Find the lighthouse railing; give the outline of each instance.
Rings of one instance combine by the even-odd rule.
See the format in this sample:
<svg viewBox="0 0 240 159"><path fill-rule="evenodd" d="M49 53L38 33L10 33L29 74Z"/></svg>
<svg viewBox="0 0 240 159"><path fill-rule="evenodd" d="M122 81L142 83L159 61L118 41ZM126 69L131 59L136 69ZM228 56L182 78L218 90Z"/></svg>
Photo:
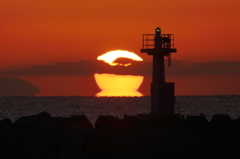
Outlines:
<svg viewBox="0 0 240 159"><path fill-rule="evenodd" d="M142 37L142 49L154 49L155 45L155 39L154 41L156 34L143 34ZM162 39L163 48L168 48L173 49L174 47L174 34L161 34L159 35L163 37L162 38L163 40ZM167 43L170 45L165 45ZM170 41L167 41L168 40Z"/></svg>

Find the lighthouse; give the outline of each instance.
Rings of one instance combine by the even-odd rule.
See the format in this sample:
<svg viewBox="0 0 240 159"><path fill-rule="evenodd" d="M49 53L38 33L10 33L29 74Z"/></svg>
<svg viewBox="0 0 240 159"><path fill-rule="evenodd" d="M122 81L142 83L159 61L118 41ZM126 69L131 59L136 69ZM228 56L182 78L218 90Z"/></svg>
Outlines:
<svg viewBox="0 0 240 159"><path fill-rule="evenodd" d="M143 34L142 37L142 47L141 51L142 53L146 53L153 56L152 76L151 91L151 114L154 114L160 116L174 116L175 112L175 102L174 83L165 81L165 61L167 61L169 67L170 65L171 67L171 53L175 53L177 51L174 47L174 35L172 34L161 34L161 28L157 27L155 30L155 34Z"/></svg>

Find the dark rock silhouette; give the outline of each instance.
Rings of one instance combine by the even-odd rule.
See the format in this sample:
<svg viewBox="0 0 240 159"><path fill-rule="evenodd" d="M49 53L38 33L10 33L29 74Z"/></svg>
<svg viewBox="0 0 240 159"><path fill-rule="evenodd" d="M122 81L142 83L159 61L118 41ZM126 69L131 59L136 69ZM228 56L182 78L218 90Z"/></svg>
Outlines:
<svg viewBox="0 0 240 159"><path fill-rule="evenodd" d="M230 126L232 122L232 120L230 116L226 114L215 114L212 118L210 122L210 124L211 124L216 127L220 128L225 127L223 128L227 127L226 128Z"/></svg>
<svg viewBox="0 0 240 159"><path fill-rule="evenodd" d="M115 129L116 127L116 119L118 119L113 116L104 116L100 115L95 123L95 128L108 128Z"/></svg>
<svg viewBox="0 0 240 159"><path fill-rule="evenodd" d="M40 90L35 86L19 78L9 77L1 77L0 80L0 96L31 96L36 94L40 92Z"/></svg>
<svg viewBox="0 0 240 159"><path fill-rule="evenodd" d="M100 116L95 124L97 128L94 128L85 115L66 117L52 117L48 112L42 112L36 115L21 117L13 123L8 119L3 119L0 123L0 158L23 159L73 159L77 158L90 159L104 159L133 158L143 159L160 158L167 158L171 159L182 158L208 158L217 159L221 158L234 159L240 158L240 136L239 132L240 128L240 120L233 120L227 115L215 115L209 123L203 115L197 116L188 116L186 119L182 116L177 116L173 118L168 117L164 118L157 116L145 115L129 116L125 115L123 120L112 116ZM226 127L226 122L232 126Z"/></svg>

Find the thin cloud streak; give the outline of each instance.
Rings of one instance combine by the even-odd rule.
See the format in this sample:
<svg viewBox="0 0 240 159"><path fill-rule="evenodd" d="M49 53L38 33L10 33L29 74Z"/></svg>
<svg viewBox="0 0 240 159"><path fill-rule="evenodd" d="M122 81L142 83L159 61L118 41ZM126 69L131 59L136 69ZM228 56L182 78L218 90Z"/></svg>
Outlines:
<svg viewBox="0 0 240 159"><path fill-rule="evenodd" d="M176 60L172 62L173 64L173 66L169 68L168 67L166 73L168 74L166 75L175 76L193 75L212 74L219 74L217 75L226 74L239 74L240 72L240 61L216 61L218 60L203 62L190 62L182 60Z"/></svg>
<svg viewBox="0 0 240 159"><path fill-rule="evenodd" d="M28 68L22 69L0 70L0 75L16 75L14 76L21 75L39 76L58 75L91 75L95 73L106 73L126 75L136 75L151 76L152 72L152 62L145 62L131 61L132 65L126 67L122 66L110 66L102 61L92 60L83 60L75 62L61 62L56 64L48 65L33 65ZM172 60L172 67L166 66L166 76L183 76L190 75L211 74L240 74L240 61L218 61L196 62L191 62L183 60Z"/></svg>

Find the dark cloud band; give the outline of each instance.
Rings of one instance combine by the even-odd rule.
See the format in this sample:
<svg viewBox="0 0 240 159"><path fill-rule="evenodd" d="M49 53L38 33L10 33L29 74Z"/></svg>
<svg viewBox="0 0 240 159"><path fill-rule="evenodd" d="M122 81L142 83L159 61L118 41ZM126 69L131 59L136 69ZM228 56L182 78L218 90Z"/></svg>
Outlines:
<svg viewBox="0 0 240 159"><path fill-rule="evenodd" d="M60 75L91 75L95 73L106 73L128 75L138 75L151 76L152 72L152 62L144 62L132 61L130 66L124 67L126 66L110 66L102 61L92 60L83 60L75 62L61 62L56 64L50 65L33 65L26 69L1 70L0 74L5 75L32 75L37 76ZM182 76L187 75L208 74L240 74L240 61L219 61L197 62L191 62L183 60L172 60L172 67L166 66L166 76Z"/></svg>

